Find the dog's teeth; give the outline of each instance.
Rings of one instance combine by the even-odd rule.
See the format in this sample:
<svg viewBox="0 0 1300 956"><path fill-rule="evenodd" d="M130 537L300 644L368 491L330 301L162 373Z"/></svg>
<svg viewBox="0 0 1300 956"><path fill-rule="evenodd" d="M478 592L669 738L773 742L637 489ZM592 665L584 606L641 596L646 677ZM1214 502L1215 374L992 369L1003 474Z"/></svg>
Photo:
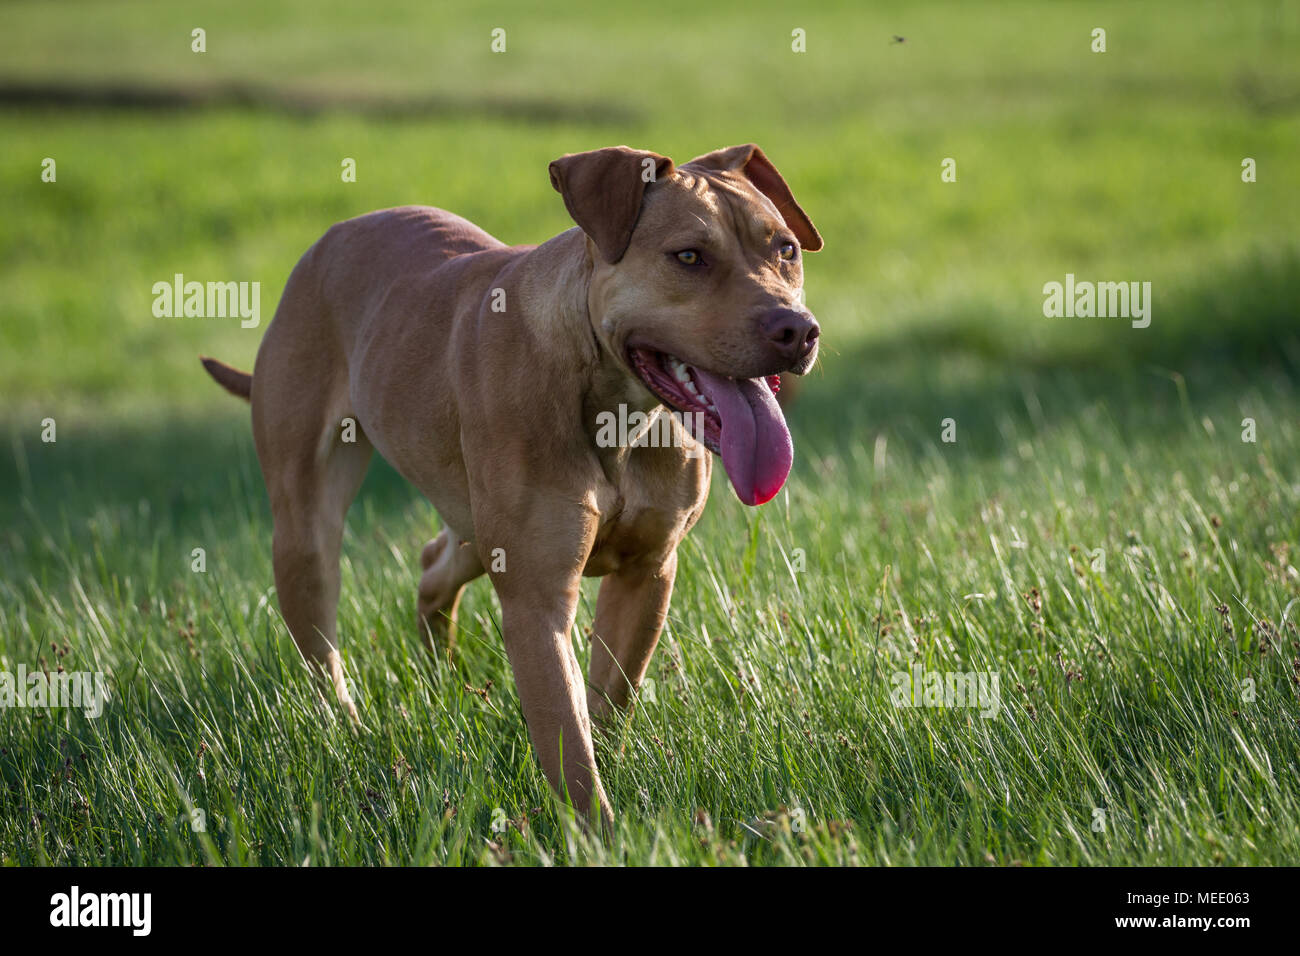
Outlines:
<svg viewBox="0 0 1300 956"><path fill-rule="evenodd" d="M690 374L685 364L673 358L670 363L674 376L679 382L685 383L690 382Z"/></svg>
<svg viewBox="0 0 1300 956"><path fill-rule="evenodd" d="M683 381L685 389L692 394L699 396L698 389L689 377Z"/></svg>

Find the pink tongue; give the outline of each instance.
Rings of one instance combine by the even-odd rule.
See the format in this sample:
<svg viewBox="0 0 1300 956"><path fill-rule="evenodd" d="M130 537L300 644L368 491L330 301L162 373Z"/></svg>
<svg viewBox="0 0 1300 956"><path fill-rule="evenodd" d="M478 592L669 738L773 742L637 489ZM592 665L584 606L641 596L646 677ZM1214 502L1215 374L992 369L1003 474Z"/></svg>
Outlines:
<svg viewBox="0 0 1300 956"><path fill-rule="evenodd" d="M764 379L743 380L720 376L692 367L697 384L718 410L721 421L720 449L724 467L740 500L751 506L765 503L775 496L784 484L792 465L793 455L792 440L781 411L770 388Z"/></svg>

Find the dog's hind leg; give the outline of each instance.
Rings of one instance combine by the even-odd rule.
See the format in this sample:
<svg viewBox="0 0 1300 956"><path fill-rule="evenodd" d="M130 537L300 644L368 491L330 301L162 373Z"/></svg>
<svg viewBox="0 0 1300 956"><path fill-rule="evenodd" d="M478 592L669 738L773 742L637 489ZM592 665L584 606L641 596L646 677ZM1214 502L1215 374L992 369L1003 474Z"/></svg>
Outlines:
<svg viewBox="0 0 1300 956"><path fill-rule="evenodd" d="M359 436L355 444L334 443L322 460L308 467L303 460L294 463L274 477L267 475L267 485L278 489L271 494L274 524L273 541L274 572L281 613L304 659L331 683L338 698L354 720L358 714L345 680L336 628L336 615L340 589L340 552L346 512L364 477L371 452L369 443Z"/></svg>
<svg viewBox="0 0 1300 956"><path fill-rule="evenodd" d="M346 513L365 475L373 448L358 424L343 421L350 417L346 393L331 382L332 376L303 374L309 366L290 351L268 353L264 346L254 375L252 399L254 435L272 510L274 574L281 614L302 656L313 669L327 679L351 717L357 719L356 708L345 681L336 628L336 614L340 588L340 552Z"/></svg>
<svg viewBox="0 0 1300 956"><path fill-rule="evenodd" d="M433 657L450 654L454 646L458 604L466 585L485 572L477 552L471 544L461 542L458 535L445 527L439 535L425 546L421 555L422 574L418 590L418 610L421 639L428 653Z"/></svg>

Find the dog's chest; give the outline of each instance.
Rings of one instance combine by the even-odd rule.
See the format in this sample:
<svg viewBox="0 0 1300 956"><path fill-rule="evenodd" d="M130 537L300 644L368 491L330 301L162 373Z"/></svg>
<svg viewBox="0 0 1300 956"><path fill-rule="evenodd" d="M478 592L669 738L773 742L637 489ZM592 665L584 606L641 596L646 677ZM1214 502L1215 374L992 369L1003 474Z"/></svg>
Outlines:
<svg viewBox="0 0 1300 956"><path fill-rule="evenodd" d="M698 518L707 499L711 460L707 457L686 457L680 449L632 449L606 470L608 481L600 496L601 522L585 574L604 575L641 558L665 554L673 550Z"/></svg>

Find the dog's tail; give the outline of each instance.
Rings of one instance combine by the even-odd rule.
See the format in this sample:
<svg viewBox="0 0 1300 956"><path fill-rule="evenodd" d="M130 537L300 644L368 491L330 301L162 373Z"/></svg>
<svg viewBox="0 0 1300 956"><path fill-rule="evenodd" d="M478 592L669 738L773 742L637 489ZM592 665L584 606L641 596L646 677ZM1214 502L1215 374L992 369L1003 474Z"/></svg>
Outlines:
<svg viewBox="0 0 1300 956"><path fill-rule="evenodd" d="M234 368L210 357L199 356L204 367L214 380L235 396L248 400L251 394L252 380L252 375Z"/></svg>

